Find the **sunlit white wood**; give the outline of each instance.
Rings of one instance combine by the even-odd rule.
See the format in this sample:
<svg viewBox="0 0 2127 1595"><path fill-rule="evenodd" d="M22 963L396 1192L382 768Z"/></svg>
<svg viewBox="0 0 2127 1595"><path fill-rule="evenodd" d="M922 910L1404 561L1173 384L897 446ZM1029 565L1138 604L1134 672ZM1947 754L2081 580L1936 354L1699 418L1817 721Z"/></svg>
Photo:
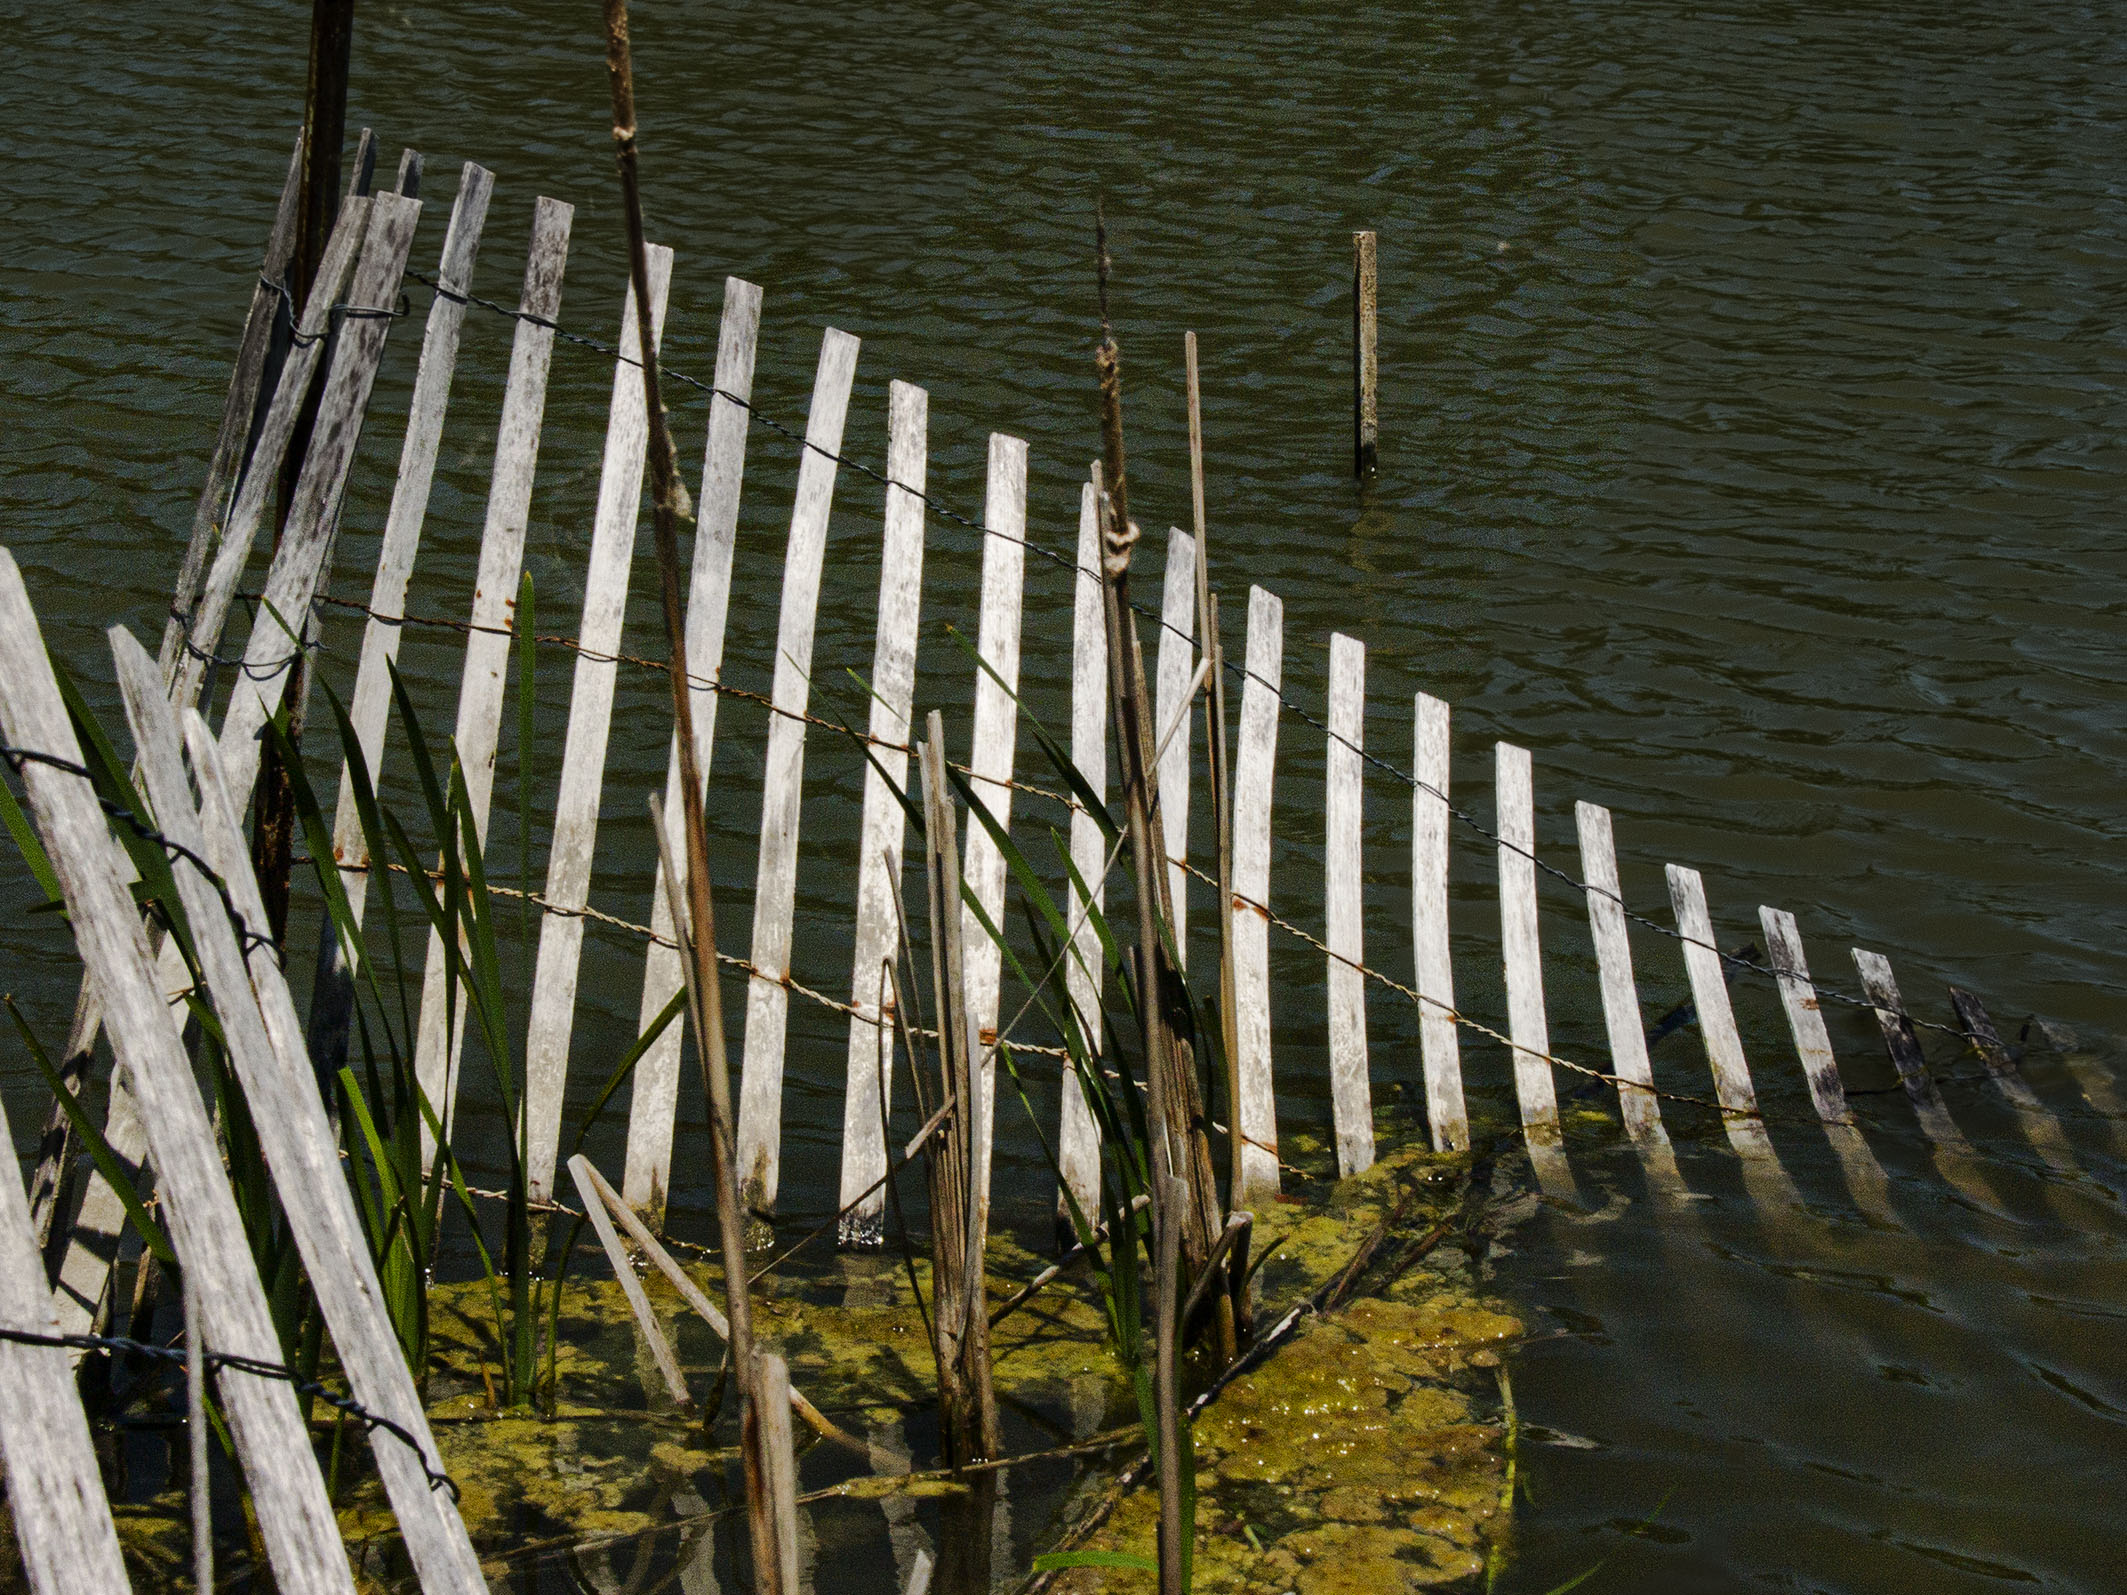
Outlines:
<svg viewBox="0 0 2127 1595"><path fill-rule="evenodd" d="M678 1406L689 1409L694 1403L675 1355L597 1189L585 1175L589 1160L580 1152L570 1158L568 1168L587 1217L615 1275L657 1369L664 1380L668 1396Z"/></svg>
<svg viewBox="0 0 2127 1595"><path fill-rule="evenodd" d="M1009 832L1018 711L1017 700L1023 594L1027 445L1021 440L996 433L990 436L984 523L991 533L985 536L977 653L988 669L977 671L970 763L972 793L1000 831ZM1000 1009L1002 949L964 902L962 906L963 982L970 1030L977 1039L981 1066L974 1082L978 1099L973 1122L974 1185L987 1228L996 1098L996 1043ZM971 812L966 820L963 877L976 902L998 932L1005 928L1006 860L979 817Z"/></svg>
<svg viewBox="0 0 2127 1595"><path fill-rule="evenodd" d="M1431 1139L1435 1151L1466 1151L1471 1143L1460 1064L1449 926L1448 880L1451 816L1449 805L1451 764L1450 709L1446 702L1422 693L1416 697L1414 741L1412 844L1413 931L1416 988L1421 996L1420 1037Z"/></svg>
<svg viewBox="0 0 2127 1595"><path fill-rule="evenodd" d="M1275 1198L1280 1183L1271 1052L1268 929L1272 799L1282 661L1282 602L1261 587L1250 587L1245 670L1234 781L1232 904L1236 1057L1240 1096L1237 1109L1243 1146L1232 1205L1239 1208Z"/></svg>
<svg viewBox="0 0 2127 1595"><path fill-rule="evenodd" d="M907 818L900 795L906 787L924 552L924 494L927 478L927 392L896 381L889 389L888 479L884 532L868 727L873 743L865 775L857 888L850 1019L840 1186L840 1243L870 1248L883 1244L885 1191L872 1189L888 1171L885 1127L891 1112L891 1044L884 1042L880 1021L888 995L883 966L896 957L898 932L894 893L902 863Z"/></svg>
<svg viewBox="0 0 2127 1595"><path fill-rule="evenodd" d="M1074 591L1071 760L1088 789L1104 802L1106 793L1109 701L1096 491L1090 481L1082 485ZM1088 1050L1097 1057L1101 1046L1104 955L1094 918L1104 903L1105 840L1098 821L1079 804L1073 804L1069 845L1071 865L1086 890L1065 893L1077 930L1066 968L1066 992L1080 1020ZM1062 1071L1058 1162L1062 1185L1090 1221L1099 1208L1100 1136L1072 1066ZM1067 1220L1068 1211L1059 1192L1059 1219Z"/></svg>
<svg viewBox="0 0 2127 1595"><path fill-rule="evenodd" d="M1583 801L1575 805L1582 877L1585 885L1613 1072L1619 1077L1620 1114L1628 1134L1642 1149L1669 1144L1657 1100L1633 968L1609 809Z"/></svg>
<svg viewBox="0 0 2127 1595"><path fill-rule="evenodd" d="M773 1210L779 1178L781 1109L788 1002L787 980L792 942L806 723L817 606L836 471L860 340L829 328L821 349L783 572L782 596L773 670L772 713L768 725L753 921L736 1145L740 1184L747 1206L756 1212Z"/></svg>
<svg viewBox="0 0 2127 1595"><path fill-rule="evenodd" d="M1536 876L1532 757L1527 750L1501 741L1495 745L1495 785L1503 960L1513 1071L1526 1142L1539 1183L1548 1194L1573 1198L1572 1177L1563 1152L1544 995Z"/></svg>
<svg viewBox="0 0 2127 1595"><path fill-rule="evenodd" d="M710 683L719 680L725 639L738 511L750 418L745 407L751 397L762 295L757 285L727 277L710 413L685 627L698 772L706 790L711 765L718 698ZM684 1025L673 1024L639 1058L634 1071L622 1189L631 1205L660 1222L669 1183ZM680 991L682 974L677 948L666 944L673 932L666 894L653 890L651 924L656 937L646 955L638 1031L648 1027ZM673 857L684 857L684 824L676 734L669 749L664 806ZM561 1086L557 1080L546 1116L558 1132Z"/></svg>
<svg viewBox="0 0 2127 1595"><path fill-rule="evenodd" d="M1340 1177L1371 1167L1375 1153L1369 1079L1365 1003L1362 857L1365 677L1365 645L1350 637L1334 633L1330 643L1326 767L1325 926L1329 951L1326 978L1333 1119Z"/></svg>
<svg viewBox="0 0 2127 1595"><path fill-rule="evenodd" d="M1174 723L1182 696L1188 691L1195 665L1192 642L1195 634L1196 543L1192 535L1171 528L1163 584L1162 621L1158 636L1154 725L1161 734ZM1183 866L1187 858L1190 809L1191 741L1194 716L1186 716L1160 756L1157 767L1157 788L1164 842L1169 861L1169 888L1173 911L1172 932L1178 959L1187 968L1187 898L1189 879Z"/></svg>

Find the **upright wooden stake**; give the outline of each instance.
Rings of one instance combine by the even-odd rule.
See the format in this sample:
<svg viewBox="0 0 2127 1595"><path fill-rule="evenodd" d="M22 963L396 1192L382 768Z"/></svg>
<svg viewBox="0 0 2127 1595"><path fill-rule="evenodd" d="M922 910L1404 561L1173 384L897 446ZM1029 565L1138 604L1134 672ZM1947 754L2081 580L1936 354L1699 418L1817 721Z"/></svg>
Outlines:
<svg viewBox="0 0 2127 1595"><path fill-rule="evenodd" d="M746 1268L744 1219L738 1194L703 805L689 801L685 806L687 924L679 929L693 967L693 1012L709 1110L712 1171L717 1203L731 1349L740 1392L742 1437L753 1432L758 1398ZM679 541L681 525L692 518L665 418L649 318L638 318L645 405L650 418L654 519L682 791L701 791L686 663ZM631 278L638 303L650 302L649 272L640 194L626 0L606 0L608 63L614 113L613 130L629 229ZM756 1581L764 1595L797 1595L784 1587L764 1463L757 1443L742 1445Z"/></svg>
<svg viewBox="0 0 2127 1595"><path fill-rule="evenodd" d="M1354 281L1353 292L1355 475L1363 481L1378 471L1378 379L1376 233L1369 230L1354 232Z"/></svg>

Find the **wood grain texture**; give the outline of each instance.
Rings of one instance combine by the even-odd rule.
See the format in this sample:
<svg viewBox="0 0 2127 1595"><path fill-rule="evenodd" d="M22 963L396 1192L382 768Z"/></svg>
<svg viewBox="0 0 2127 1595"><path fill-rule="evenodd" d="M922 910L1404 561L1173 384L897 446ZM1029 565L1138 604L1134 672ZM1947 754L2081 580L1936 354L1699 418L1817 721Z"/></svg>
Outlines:
<svg viewBox="0 0 2127 1595"><path fill-rule="evenodd" d="M1516 1093L1526 1137L1533 1148L1557 1146L1560 1132L1544 991L1536 878L1532 756L1527 750L1503 741L1495 745L1495 792L1504 974Z"/></svg>
<svg viewBox="0 0 2127 1595"><path fill-rule="evenodd" d="M924 556L924 494L927 478L927 392L896 381L889 388L888 477L898 485L887 488L868 728L873 744L865 773L858 864L850 1016L839 1195L841 1244L873 1248L884 1243L885 1191L871 1189L887 1172L886 1128L892 1107L892 1047L880 1022L889 996L883 966L896 958L898 939L895 894L904 856L906 817L900 794L906 791Z"/></svg>
<svg viewBox="0 0 2127 1595"><path fill-rule="evenodd" d="M649 434L642 372L632 359L616 358L609 401L608 424L578 627L569 712L553 816L543 897L554 910L541 916L526 1035L526 1079L541 1082L542 1133L567 1076L585 921L579 911L588 903L622 637L642 504ZM647 255L653 345L661 339L674 261L670 249L650 244ZM502 709L500 671L479 710L490 715L484 748L490 771ZM619 349L640 348L638 310L631 285L624 298ZM535 1196L544 1194L552 1157L542 1148L546 1160L528 1166L527 1181ZM432 973L440 978L441 944L431 937ZM430 993L424 990L423 1043L429 1042ZM442 991L433 987L438 1026L433 1039L440 1041ZM451 1038L451 1076L455 1078L458 1037ZM533 758L534 749L519 749L519 757ZM485 823L485 801L475 810Z"/></svg>
<svg viewBox="0 0 2127 1595"><path fill-rule="evenodd" d="M1237 1109L1243 1144L1242 1165L1234 1180L1233 1204L1237 1209L1275 1198L1280 1183L1271 1049L1268 922L1271 851L1271 817L1282 667L1282 602L1262 587L1250 587L1245 670L1234 784L1232 919L1238 1072L1241 1094Z"/></svg>
<svg viewBox="0 0 2127 1595"><path fill-rule="evenodd" d="M773 1211L779 1181L781 1112L788 1002L787 979L792 945L806 721L818 600L836 472L860 340L830 328L824 338L813 392L786 554L774 661L771 715L768 724L750 959L736 1142L740 1188L750 1210Z"/></svg>
<svg viewBox="0 0 2127 1595"><path fill-rule="evenodd" d="M762 297L756 284L727 277L710 409L684 631L691 691L697 769L705 789L694 798L703 802L711 769L718 698L710 684L721 678L740 496L743 479ZM669 1187L684 1025L674 1024L638 1059L633 1080L622 1188L632 1206L662 1222L663 1194ZM677 948L654 942L646 954L638 1033L648 1026L680 990L683 977ZM664 805L673 856L685 856L677 737L669 749ZM551 1124L547 1136L558 1134L561 1082L554 1080L533 1128ZM673 927L666 894L653 889L651 923L654 933L670 939ZM539 1167L552 1168L552 1151L543 1151Z"/></svg>
<svg viewBox="0 0 2127 1595"><path fill-rule="evenodd" d="M969 765L973 795L1001 831L1009 832L1016 742L1025 549L1027 445L1021 440L994 433L990 436L984 523L991 533L984 538L978 654L988 668L977 675ZM975 1193L986 1233L995 1125L997 1029L1000 1017L1002 949L976 917L973 907L961 904L964 982L969 1028L976 1046L973 1160ZM979 819L971 812L967 819L962 878L992 926L1005 928L1005 857Z"/></svg>
<svg viewBox="0 0 2127 1595"><path fill-rule="evenodd" d="M1170 530L1162 594L1162 618L1156 654L1154 727L1159 735L1174 725L1195 669L1192 641L1194 635L1197 576L1196 540L1179 528ZM1188 964L1187 903L1189 879L1184 867L1188 854L1190 810L1192 716L1185 716L1156 763L1157 797L1167 858L1174 944L1184 970Z"/></svg>
<svg viewBox="0 0 2127 1595"><path fill-rule="evenodd" d="M1090 481L1082 484L1076 562L1074 577L1071 759L1089 790L1105 801L1107 785L1108 674L1101 583L1097 492ZM1070 863L1084 889L1067 892L1076 932L1066 972L1066 992L1080 1020L1088 1049L1097 1056L1102 1042L1102 986L1106 963L1094 917L1104 903L1106 843L1098 820L1074 803L1069 838ZM1093 1215L1099 1207L1100 1136L1074 1069L1066 1067L1062 1074L1058 1156L1061 1189L1058 1197L1059 1229L1069 1228L1063 1192L1068 1191L1084 1215Z"/></svg>
<svg viewBox="0 0 2127 1595"><path fill-rule="evenodd" d="M1358 640L1336 633L1330 640L1326 766L1324 879L1326 940L1330 950L1326 972L1332 1112L1340 1177L1363 1171L1374 1163L1375 1149L1368 1066L1363 939L1364 900L1362 859L1365 678L1365 648Z"/></svg>
<svg viewBox="0 0 2127 1595"><path fill-rule="evenodd" d="M1449 931L1448 878L1452 816L1450 812L1451 742L1450 707L1443 701L1420 692L1415 705L1412 836L1412 921L1416 988L1421 996L1420 1037L1431 1139L1435 1151L1468 1150L1471 1138L1463 1086L1455 1011L1453 965Z"/></svg>
<svg viewBox="0 0 2127 1595"><path fill-rule="evenodd" d="M132 1081L172 1243L185 1266L213 1285L201 1295L210 1347L277 1363L281 1352L211 1123L157 979L141 914L128 889L120 852L88 782L72 773L34 762L24 766L23 785L60 886L85 969L102 996L113 1051ZM352 1595L353 1585L337 1527L293 1392L284 1382L227 1372L216 1383L254 1501L260 1530L278 1587L289 1595ZM52 675L35 615L12 555L0 548L0 728L9 744L80 763L79 747Z"/></svg>
<svg viewBox="0 0 2127 1595"><path fill-rule="evenodd" d="M1642 1148L1668 1145L1654 1083L1632 963L1610 811L1594 804L1577 801L1575 809L1582 878L1587 890L1591 935L1595 947L1612 1070L1619 1078L1620 1116L1629 1136Z"/></svg>

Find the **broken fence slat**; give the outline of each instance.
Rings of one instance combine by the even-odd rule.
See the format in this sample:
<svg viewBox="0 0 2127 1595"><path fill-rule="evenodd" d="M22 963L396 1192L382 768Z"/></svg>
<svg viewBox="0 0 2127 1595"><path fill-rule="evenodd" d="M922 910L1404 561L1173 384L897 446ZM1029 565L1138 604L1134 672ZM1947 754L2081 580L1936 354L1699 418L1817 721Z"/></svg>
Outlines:
<svg viewBox="0 0 2127 1595"><path fill-rule="evenodd" d="M970 746L971 791L1000 831L1009 832L1016 742L1025 549L1027 445L1021 440L994 433L990 436L984 524L990 531L984 538L978 653L987 669L978 671ZM978 1059L973 1134L974 1192L987 1230L996 1100L996 1040L1001 1004L1002 948L982 926L971 906L961 904L964 984L970 1035ZM1005 928L1006 860L990 833L971 812L965 830L963 876L977 904L999 932Z"/></svg>
<svg viewBox="0 0 2127 1595"><path fill-rule="evenodd" d="M706 788L711 768L718 698L711 684L720 679L746 446L762 296L757 285L727 276L705 449L705 458L684 631L698 773ZM628 1201L662 1221L662 1194L669 1190L684 1023L673 1023L638 1059L633 1080L623 1178ZM683 979L678 948L654 940L646 953L638 1032L649 1026L681 990ZM534 1169L552 1169L564 1080L550 1075L543 1081L542 1111L533 1129L546 1137ZM664 807L673 856L684 856L684 823L676 733L669 748ZM653 888L651 926L657 937L672 938L672 919L666 894Z"/></svg>
<svg viewBox="0 0 2127 1595"><path fill-rule="evenodd" d="M692 1409L694 1402L675 1354L657 1318L597 1188L584 1173L589 1160L580 1153L570 1157L568 1167L588 1219L606 1255L673 1401L681 1409Z"/></svg>
<svg viewBox="0 0 2127 1595"><path fill-rule="evenodd" d="M379 780L389 705L389 665L397 656L404 628L383 618L401 616L426 514L453 379L471 279L493 185L492 173L470 161L464 165L443 246L394 487L379 551L349 716L372 786ZM354 992L348 947L337 935L322 934L307 1043L322 1078L330 1079L344 1060ZM365 912L370 859L348 770L343 760L333 834L334 855L353 920L358 927Z"/></svg>
<svg viewBox="0 0 2127 1595"><path fill-rule="evenodd" d="M1163 734L1173 725L1193 676L1197 561L1195 538L1176 527L1170 533L1163 582L1162 617L1156 654L1155 734ZM1168 859L1173 941L1182 968L1187 966L1187 897L1189 878L1184 867L1188 855L1193 715L1185 716L1158 759L1156 782L1164 843Z"/></svg>
<svg viewBox="0 0 2127 1595"><path fill-rule="evenodd" d="M1958 1021L2000 1093L2016 1113L2026 1137L2044 1161L2058 1172L2073 1176L2082 1172L2062 1126L2021 1074L1997 1032L1982 1001L1972 993L1954 985L1947 990Z"/></svg>
<svg viewBox="0 0 2127 1595"><path fill-rule="evenodd" d="M1250 587L1245 668L1234 784L1232 915L1239 1102L1235 1106L1243 1141L1240 1169L1234 1180L1234 1206L1244 1207L1275 1198L1280 1182L1271 1048L1268 919L1272 803L1282 658L1282 600L1260 587Z"/></svg>
<svg viewBox="0 0 2127 1595"><path fill-rule="evenodd" d="M1325 760L1325 939L1329 948L1326 970L1332 1109L1340 1177L1363 1171L1375 1162L1366 1020L1363 927L1363 758L1366 658L1364 645L1354 638L1333 633L1329 653L1328 738Z"/></svg>
<svg viewBox="0 0 2127 1595"><path fill-rule="evenodd" d="M1471 1144L1454 1013L1453 961L1450 941L1448 887L1451 815L1449 809L1451 762L1450 706L1444 701L1420 692L1415 706L1412 850L1413 933L1416 989L1421 996L1420 1033L1430 1135L1435 1152L1467 1150Z"/></svg>
<svg viewBox="0 0 2127 1595"><path fill-rule="evenodd" d="M873 742L865 772L857 879L852 985L840 1182L839 1243L870 1248L883 1245L886 1192L873 1188L888 1171L887 1136L893 1071L890 1044L882 1043L882 1018L888 999L884 966L896 958L898 936L895 897L905 847L906 817L900 796L906 789L924 557L928 394L898 380L889 386L888 467L884 527L868 727Z"/></svg>
<svg viewBox="0 0 2127 1595"><path fill-rule="evenodd" d="M154 969L141 914L128 889L121 854L88 782L69 772L31 761L22 775L44 844L59 879L85 969L102 994L112 1047L132 1080L173 1243L183 1263L215 1287L201 1293L209 1342L216 1350L278 1363L280 1347L207 1113ZM257 1509L257 1520L278 1587L290 1595L352 1595L353 1584L330 1504L292 1389L281 1381L226 1371L217 1383ZM37 621L12 556L0 549L0 727L9 743L79 763L80 750L49 666Z"/></svg>
<svg viewBox="0 0 2127 1595"><path fill-rule="evenodd" d="M1915 1030L1906 1011L1888 960L1879 954L1857 948L1851 952L1867 999L1873 1006L1886 1049L1924 1132L1936 1145L1964 1153L1971 1151L1968 1142L1954 1123L1937 1084L1930 1073Z"/></svg>
<svg viewBox="0 0 2127 1595"><path fill-rule="evenodd" d="M768 725L750 957L736 1142L740 1190L749 1210L773 1211L779 1182L782 1097L789 995L787 989L793 930L807 711L819 591L837 467L860 340L830 327L822 342L783 571L782 597L773 665L772 713Z"/></svg>
<svg viewBox="0 0 2127 1595"><path fill-rule="evenodd" d="M1090 481L1082 484L1076 565L1074 574L1071 759L1092 794L1105 801L1107 781L1106 741L1109 718L1105 625L1099 567L1098 493ZM1070 826L1070 862L1088 894L1083 899L1075 888L1066 895L1075 932L1065 971L1066 993L1078 1016L1089 1053L1098 1056L1102 1042L1101 987L1106 962L1094 916L1104 902L1104 864L1107 844L1098 820L1074 802ZM1100 1206L1100 1136L1073 1066L1062 1071L1058 1159L1060 1184L1089 1216ZM1068 1229L1068 1207L1058 1192L1059 1229Z"/></svg>
<svg viewBox="0 0 2127 1595"><path fill-rule="evenodd" d="M567 726L554 808L543 896L554 912L542 913L526 1034L526 1078L542 1082L541 1132L562 1096L555 1084L566 1080L585 924L581 911L588 903L620 651L642 504L649 432L642 371L632 358L616 358L599 488L588 556ZM661 341L673 267L672 250L651 244L646 258L653 348ZM640 348L639 311L631 284L625 295L618 348ZM494 677L485 754L492 773L494 733L502 710L502 676ZM552 1153L542 1163L528 1159L527 1180L534 1197L546 1194ZM456 1077L459 1038L452 1036L450 1078ZM424 994L424 1042L428 1041L428 993ZM482 793L474 800L484 825L486 805ZM534 749L519 748L519 759L533 758ZM431 956L442 950L432 936Z"/></svg>
<svg viewBox="0 0 2127 1595"><path fill-rule="evenodd" d="M271 948L255 944L247 961L216 885L181 857L172 869L225 1045L291 1231L356 1400L402 1427L422 1447L419 1456L382 1428L369 1433L375 1460L425 1590L483 1595L486 1585L462 1522L446 1495L430 1489L428 1468L441 1472L440 1458L392 1323L346 1180L289 989ZM157 666L122 626L110 633L119 684L147 795L161 832L212 868L245 926L263 929L268 921L214 741L196 712L188 710L201 806L195 811L186 778L179 721L165 695Z"/></svg>
<svg viewBox="0 0 2127 1595"><path fill-rule="evenodd" d="M1500 841L1497 852L1505 984L1516 1093L1533 1170L1546 1193L1577 1200L1562 1143L1543 985L1535 859L1533 760L1528 750L1503 742L1495 743L1495 800Z"/></svg>

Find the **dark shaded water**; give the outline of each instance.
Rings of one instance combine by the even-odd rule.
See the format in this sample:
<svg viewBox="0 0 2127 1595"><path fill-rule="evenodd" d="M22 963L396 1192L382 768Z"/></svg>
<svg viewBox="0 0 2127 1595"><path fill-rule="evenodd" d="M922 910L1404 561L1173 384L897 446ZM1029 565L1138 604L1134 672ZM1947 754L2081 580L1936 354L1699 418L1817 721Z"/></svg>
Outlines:
<svg viewBox="0 0 2127 1595"><path fill-rule="evenodd" d="M1741 940L1762 901L1796 912L1822 977L1850 987L1849 944L1887 951L1917 1009L1945 1019L1944 981L1974 987L2012 1024L2037 1011L2116 1062L2127 888L2120 618L2127 593L2122 30L2102 7L1577 7L1547 3L1390 16L1334 9L656 7L637 22L653 232L679 250L666 359L707 375L724 272L766 287L760 403L802 418L821 323L865 338L849 447L879 460L889 375L932 390L932 492L973 514L991 428L1032 442L1031 532L1067 547L1091 428L1089 231L1096 186L1115 228L1140 513L1183 520L1180 331L1201 335L1218 580L1282 593L1294 699L1317 705L1331 628L1369 644L1374 750L1405 764L1413 690L1456 703L1459 788L1487 820L1493 736L1535 749L1541 848L1570 866L1573 797L1616 810L1627 900L1663 920L1662 860L1702 867L1724 939ZM1955 1202L1890 1098L1871 1098L1901 1227L1857 1222L1813 1130L1774 1132L1816 1216L1760 1220L1717 1151L1687 1148L1684 1216L1636 1200L1610 1223L1539 1219L1500 1275L1510 1295L1584 1333L1532 1348L1516 1367L1523 1416L1594 1446L1531 1444L1517 1589L1542 1590L1615 1550L1616 1588L2107 1589L2127 1395L2118 1204L2048 1184L1970 1086L1953 1094L2009 1216ZM7 247L0 284L0 535L23 561L55 645L92 675L112 618L158 628L300 95L305 14L296 6L7 8L0 132ZM478 288L510 299L535 193L579 206L563 320L610 338L622 281L595 7L377 4L361 11L352 118L429 154L428 263L461 158L499 174ZM558 355L529 558L546 623L573 630L608 378L591 355ZM425 543L417 608L464 612L508 329L474 318ZM814 738L797 975L832 990L848 970L843 881L861 765ZM793 458L755 432L728 678L765 687ZM1345 270L1353 226L1382 235L1384 474L1364 495L1348 484ZM840 1025L795 1012L785 1207L802 1220L827 1201L839 1124ZM878 497L844 473L816 675L869 664ZM964 717L968 677L942 623L973 624L972 540L934 521L918 702ZM623 677L603 861L640 870L639 791L663 763L656 682ZM1280 1092L1296 1125L1323 1121L1320 962L1278 950ZM1320 837L1320 735L1288 717L1281 734L1278 899L1315 922L1306 858ZM760 727L728 711L719 747L728 947L743 949ZM1554 1042L1567 1056L1604 1056L1580 904L1547 894ZM1391 972L1407 971L1404 791L1370 780L1371 948ZM7 983L51 1032L71 1001L71 951L55 923L9 917ZM1468 1006L1498 1016L1489 853L1464 833L1458 906ZM578 1074L634 1026L636 949L592 938ZM2092 1172L2119 1186L2122 1126L2088 1103L2064 1059L2035 1055L2032 1074ZM1029 565L1029 696L1045 715L1062 707L1065 574ZM373 435L347 517L341 572L367 573L397 428ZM1807 1113L1776 1012L1757 994L1744 1018L1769 1106ZM1047 1185L1029 1138L1000 1149L1008 1222L1041 1224ZM1415 1080L1415 1025L1376 998L1376 1078ZM1631 1161L1591 1124L1574 1150L1587 1182L1641 1194ZM456 651L411 637L403 659L446 724ZM1684 995L1673 946L1637 948L1650 1010ZM1839 1012L1833 1036L1864 1085L1884 1072L1865 1024ZM1656 1054L1666 1087L1705 1088L1689 1033ZM396 336L378 413L402 406L417 339ZM541 711L558 747L568 673L549 655ZM12 1056L0 1063L19 1137L38 1100ZM1471 1074L1503 1112L1504 1058L1473 1044ZM679 1191L677 1225L705 1227L698 1188ZM328 633L344 689L357 633ZM699 449L700 411L679 410L682 451ZM630 641L655 634L639 594Z"/></svg>

